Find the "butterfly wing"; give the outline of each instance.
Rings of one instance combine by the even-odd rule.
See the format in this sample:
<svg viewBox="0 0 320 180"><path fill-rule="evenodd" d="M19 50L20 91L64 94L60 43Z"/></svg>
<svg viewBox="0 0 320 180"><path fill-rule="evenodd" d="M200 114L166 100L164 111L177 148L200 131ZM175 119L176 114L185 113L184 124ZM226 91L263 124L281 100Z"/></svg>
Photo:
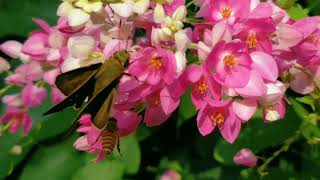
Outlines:
<svg viewBox="0 0 320 180"><path fill-rule="evenodd" d="M57 87L68 97L64 99L64 100L47 111L44 115L48 115L49 114L58 112L70 106L74 106L77 108L81 107L81 106L87 97L91 96L92 93L94 89L94 76L98 71L101 66L101 64L97 64L90 66L81 68L71 71L62 74L57 77L56 82Z"/></svg>

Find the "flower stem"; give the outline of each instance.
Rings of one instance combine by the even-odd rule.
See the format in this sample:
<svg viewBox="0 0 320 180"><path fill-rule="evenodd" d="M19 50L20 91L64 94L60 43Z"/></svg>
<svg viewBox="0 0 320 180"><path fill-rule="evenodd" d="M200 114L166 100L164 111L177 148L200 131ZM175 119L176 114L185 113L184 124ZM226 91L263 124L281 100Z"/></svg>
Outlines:
<svg viewBox="0 0 320 180"><path fill-rule="evenodd" d="M186 9L187 8L193 4L194 4L194 0L191 1L186 5Z"/></svg>
<svg viewBox="0 0 320 180"><path fill-rule="evenodd" d="M11 84L4 87L5 88L0 89L0 98L2 96L8 91L15 86Z"/></svg>
<svg viewBox="0 0 320 180"><path fill-rule="evenodd" d="M264 176L268 174L265 170L270 163L283 152L287 151L292 144L293 143L299 138L301 134L300 131L297 131L294 135L286 140L284 145L278 150L273 153L272 156L267 159L266 160L258 169L258 173L262 176Z"/></svg>
<svg viewBox="0 0 320 180"><path fill-rule="evenodd" d="M12 121L11 121L7 123L3 126L1 128L2 133L8 130L10 126L12 123Z"/></svg>

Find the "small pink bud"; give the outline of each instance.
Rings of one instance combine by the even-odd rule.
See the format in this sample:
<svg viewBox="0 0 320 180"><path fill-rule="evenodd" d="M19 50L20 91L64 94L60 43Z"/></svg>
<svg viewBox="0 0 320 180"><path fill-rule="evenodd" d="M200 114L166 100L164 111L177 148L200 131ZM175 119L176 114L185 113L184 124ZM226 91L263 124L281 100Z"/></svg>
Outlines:
<svg viewBox="0 0 320 180"><path fill-rule="evenodd" d="M22 44L21 43L17 41L14 41L10 40L12 41L7 41L2 44L1 43L0 50L2 51L7 55L11 57L12 58L19 58L21 52L22 46Z"/></svg>
<svg viewBox="0 0 320 180"><path fill-rule="evenodd" d="M21 98L19 94L15 94L17 95L7 95L2 98L2 102L8 106L13 107L18 107L22 105L23 103Z"/></svg>
<svg viewBox="0 0 320 180"><path fill-rule="evenodd" d="M82 151L87 151L89 149L89 145L87 140L87 136L85 135L83 136L82 136L75 141L73 145L77 150Z"/></svg>
<svg viewBox="0 0 320 180"><path fill-rule="evenodd" d="M257 158L252 152L250 149L241 149L234 157L233 159L235 164L251 167L255 167L257 163Z"/></svg>
<svg viewBox="0 0 320 180"><path fill-rule="evenodd" d="M180 180L182 179L180 174L174 170L169 170L165 171L165 173L161 176L160 180Z"/></svg>

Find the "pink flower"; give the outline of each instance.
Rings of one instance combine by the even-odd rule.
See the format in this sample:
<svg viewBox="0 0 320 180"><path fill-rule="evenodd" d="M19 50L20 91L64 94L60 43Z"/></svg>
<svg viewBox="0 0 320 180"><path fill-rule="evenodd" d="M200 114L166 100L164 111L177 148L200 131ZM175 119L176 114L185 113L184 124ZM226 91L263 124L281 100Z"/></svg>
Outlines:
<svg viewBox="0 0 320 180"><path fill-rule="evenodd" d="M250 73L250 77L249 81L245 87L239 88L235 88L234 91L238 94L243 97L250 98L256 98L265 96L267 92L267 88L266 84L263 79L257 71L253 70Z"/></svg>
<svg viewBox="0 0 320 180"><path fill-rule="evenodd" d="M239 38L240 39L247 44L247 48L249 52L256 51L254 50L262 51L272 54L272 43L270 39L271 34L275 32L276 28L273 23L270 19L249 19L240 25L239 29L235 30L239 32L235 37Z"/></svg>
<svg viewBox="0 0 320 180"><path fill-rule="evenodd" d="M208 30L210 29L205 29L202 35L202 41L198 42L198 51L199 59L202 61L204 61L208 56L212 49L222 40L228 42L232 40L231 30L225 22L222 21L216 24L215 24L211 31Z"/></svg>
<svg viewBox="0 0 320 180"><path fill-rule="evenodd" d="M290 88L294 91L301 94L305 95L310 93L313 92L315 87L314 86L309 77L303 72L293 67L289 71L291 75L292 75L294 79L290 81ZM309 72L308 70L305 71Z"/></svg>
<svg viewBox="0 0 320 180"><path fill-rule="evenodd" d="M208 57L206 61L206 65L209 71L214 71L213 75L216 81L225 86L232 88L240 88L246 86L249 81L250 75L251 64L252 62L250 57L248 53L243 52L244 47L245 49L245 44L237 42L226 43L222 41L212 50Z"/></svg>
<svg viewBox="0 0 320 180"><path fill-rule="evenodd" d="M33 60L42 61L57 61L61 58L59 50L65 43L66 42L65 37L63 34L54 28L50 27L46 22L40 19L33 19L33 21L39 25L42 29L43 30L40 30L34 31L24 44L22 48L22 52L28 55L30 55Z"/></svg>
<svg viewBox="0 0 320 180"><path fill-rule="evenodd" d="M27 107L37 107L41 105L44 101L46 97L47 93L47 91L46 89L41 87L37 87L37 86L30 82L24 88L21 93L21 96L24 103Z"/></svg>
<svg viewBox="0 0 320 180"><path fill-rule="evenodd" d="M245 123L251 119L256 112L256 111L258 107L258 102L254 99L244 99L242 100L234 100L232 103L232 108L234 112L239 119L241 119L242 123Z"/></svg>
<svg viewBox="0 0 320 180"><path fill-rule="evenodd" d="M263 108L263 118L265 121L266 122L273 122L284 118L286 109L284 100L281 100L276 103L271 105L265 106Z"/></svg>
<svg viewBox="0 0 320 180"><path fill-rule="evenodd" d="M166 14L170 16L172 16L174 12L175 12L177 8L185 4L185 1L183 0L174 0L170 3L167 2L163 4L163 8L164 8Z"/></svg>
<svg viewBox="0 0 320 180"><path fill-rule="evenodd" d="M242 149L234 156L233 160L235 164L236 162L236 164L250 167L255 167L257 164L257 160L258 160L256 156L254 155L250 149Z"/></svg>
<svg viewBox="0 0 320 180"><path fill-rule="evenodd" d="M53 103L53 104L57 104L63 101L66 97L57 87L53 86L51 88L51 99Z"/></svg>
<svg viewBox="0 0 320 180"><path fill-rule="evenodd" d="M285 100L284 102L285 96L285 92L287 88L286 85L279 81L278 82L272 83L268 83L267 86L267 92L266 96L262 97L258 100L261 105L263 110L263 118L265 122L271 122L284 118L285 114Z"/></svg>
<svg viewBox="0 0 320 180"><path fill-rule="evenodd" d="M46 71L43 76L43 80L49 84L50 85L55 85L56 77L61 73L59 68L55 69L53 69L49 71Z"/></svg>
<svg viewBox="0 0 320 180"><path fill-rule="evenodd" d="M303 41L294 48L293 49L297 55L298 59L297 63L303 66L306 66L314 64L320 64L320 59L319 54L320 52L318 47L319 43L320 35L320 31L319 27L320 21L320 17L310 17L298 21L293 24L293 27L300 31L303 35Z"/></svg>
<svg viewBox="0 0 320 180"><path fill-rule="evenodd" d="M141 81L145 81L151 85L157 85L164 81L167 84L171 84L176 76L176 63L174 55L171 51L166 50L159 48L155 48L147 47L133 55L132 59L134 62L130 65L128 70L130 74L134 75Z"/></svg>
<svg viewBox="0 0 320 180"><path fill-rule="evenodd" d="M14 74L11 75L6 78L7 83L12 84L19 85L33 81L36 81L42 79L43 73L43 71L41 66L38 62L34 61L31 61L31 62L24 64L20 65L17 69L16 67Z"/></svg>
<svg viewBox="0 0 320 180"><path fill-rule="evenodd" d="M79 120L79 121L81 125L77 130L77 132L80 132L86 134L78 138L74 144L74 147L79 150L82 151L86 151L90 153L99 153L96 159L96 161L98 161L104 158L105 154L104 150L103 152L102 141L99 139L98 139L101 133L97 128L96 129L92 123L91 116L92 115L86 114L84 116L83 114Z"/></svg>
<svg viewBox="0 0 320 180"><path fill-rule="evenodd" d="M231 102L230 100L226 101L218 101L212 100L203 105L198 114L197 118L197 122L198 128L200 132L203 136L205 136L211 133L217 127L219 128L220 132L224 139L230 143L233 143L239 134L241 127L241 121L235 114L231 106Z"/></svg>
<svg viewBox="0 0 320 180"><path fill-rule="evenodd" d="M207 15L205 17L209 18L208 19L208 20L217 22L220 21L224 21L231 25L241 20L242 20L248 16L250 11L250 0L244 0L240 1L236 0L217 0L215 1L211 1L210 4L210 8Z"/></svg>
<svg viewBox="0 0 320 180"><path fill-rule="evenodd" d="M187 77L188 84L191 83L192 85L191 99L194 105L197 109L200 109L204 104L212 99L216 99L216 100L220 99L221 95L221 88L219 84L209 75L205 71L205 69L196 65L193 65L189 66L185 72L185 73Z"/></svg>
<svg viewBox="0 0 320 180"><path fill-rule="evenodd" d="M48 45L48 37L46 33L42 31L36 31L32 33L32 34L24 44L22 48L22 52L31 56L33 60L44 61L45 61L47 56L49 52Z"/></svg>
<svg viewBox="0 0 320 180"><path fill-rule="evenodd" d="M2 98L2 102L8 106L11 107L18 107L23 105L22 98L21 100L20 94L15 94L17 95L7 95Z"/></svg>
<svg viewBox="0 0 320 180"><path fill-rule="evenodd" d="M278 77L279 73L277 64L274 58L270 55L264 52L260 51L255 51L250 54L250 56L252 60L252 69L257 71L258 74L265 80L271 81L274 82Z"/></svg>
<svg viewBox="0 0 320 180"><path fill-rule="evenodd" d="M167 120L170 116L172 114L166 114L162 106L162 101L160 97L160 92L158 91L155 92L147 96L146 99L148 105L145 112L144 117L144 122L148 127L157 126L161 124Z"/></svg>
<svg viewBox="0 0 320 180"><path fill-rule="evenodd" d="M132 133L136 130L141 120L141 115L140 117L137 113L130 111L116 111L113 113L113 117L117 120L117 126L119 130L119 136L122 137L127 136Z"/></svg>
<svg viewBox="0 0 320 180"><path fill-rule="evenodd" d="M14 133L15 133L20 129L18 128L23 128L23 134L26 135L28 134L32 126L32 118L25 113L28 112L24 109L18 109L14 107L8 107L7 112L1 119L0 122L1 124L10 123L9 130L9 132Z"/></svg>

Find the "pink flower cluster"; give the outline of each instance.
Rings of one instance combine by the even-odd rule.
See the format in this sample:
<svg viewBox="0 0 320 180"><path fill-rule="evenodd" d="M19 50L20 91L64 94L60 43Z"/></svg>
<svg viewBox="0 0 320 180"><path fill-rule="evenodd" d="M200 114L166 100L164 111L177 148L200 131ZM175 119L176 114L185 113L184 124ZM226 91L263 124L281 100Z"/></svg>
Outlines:
<svg viewBox="0 0 320 180"><path fill-rule="evenodd" d="M143 123L150 127L163 124L179 106L181 97L191 87L191 95L192 103L199 112L197 118L198 130L204 137L218 128L223 138L230 143L234 143L240 132L241 126L249 121L260 107L263 111L264 122L272 122L285 117L286 100L285 93L288 88L303 95L309 94L319 87L320 79L320 53L319 49L320 35L320 17L310 17L296 21L291 19L287 13L271 1L263 2L256 0L198 0L195 4L200 8L195 17L190 16L183 0L169 0L155 3L148 0L128 0L118 3L104 4L102 0L92 2L81 0L64 1L58 8L59 19L56 26L51 27L39 18L34 20L42 29L33 32L24 44L14 41L7 41L0 46L2 51L12 58L22 59L23 64L6 78L7 84L23 87L21 93L4 97L2 101L8 105L8 114L2 119L1 123L13 122L11 126L17 127L16 122L25 127L27 134L30 124L31 118L26 115L27 109L41 106L48 92L43 86L44 82L50 85L53 103L59 103L64 97L54 84L55 79L58 74L89 65L103 62L119 50L126 50L131 54L130 64L125 75L121 80L116 101L113 108L113 117L117 120L120 136L125 136L135 131L143 118ZM104 156L100 139L96 141L99 131L92 125L90 115L85 115L80 120L81 126L78 131L87 134L76 141L75 148L93 153L100 152L99 158ZM1 59L1 71L6 71L10 67ZM135 36L138 31L145 32L144 36ZM197 57L197 61L191 61L189 55Z"/></svg>

